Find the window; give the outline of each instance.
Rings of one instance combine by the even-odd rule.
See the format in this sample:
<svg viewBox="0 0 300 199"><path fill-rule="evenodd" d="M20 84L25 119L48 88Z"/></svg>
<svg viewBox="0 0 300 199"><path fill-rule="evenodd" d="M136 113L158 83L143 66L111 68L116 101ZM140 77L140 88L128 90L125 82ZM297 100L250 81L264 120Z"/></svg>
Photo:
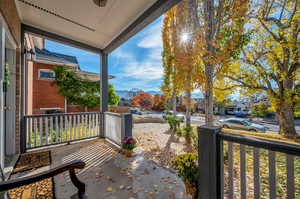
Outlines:
<svg viewBox="0 0 300 199"><path fill-rule="evenodd" d="M234 124L238 124L240 125L243 124L239 121L235 120L229 120L228 123Z"/></svg>
<svg viewBox="0 0 300 199"><path fill-rule="evenodd" d="M49 69L40 69L39 72L39 78L42 79L54 79L55 77L55 72Z"/></svg>

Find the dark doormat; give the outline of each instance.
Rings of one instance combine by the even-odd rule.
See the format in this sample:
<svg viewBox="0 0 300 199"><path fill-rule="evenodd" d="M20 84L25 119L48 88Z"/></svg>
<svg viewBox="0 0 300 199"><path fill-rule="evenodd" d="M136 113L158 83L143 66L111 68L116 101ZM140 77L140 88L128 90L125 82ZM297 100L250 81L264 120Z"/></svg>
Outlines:
<svg viewBox="0 0 300 199"><path fill-rule="evenodd" d="M13 172L14 173L21 172L33 169L36 169L41 167L50 165L51 163L51 158L50 151L44 151L42 152L33 152L22 154L21 154L19 159Z"/></svg>
<svg viewBox="0 0 300 199"><path fill-rule="evenodd" d="M53 178L49 178L33 183L29 185L22 186L8 191L8 195L10 199L51 199L55 198L54 189L54 185ZM46 151L42 152L34 152L23 154L20 157L13 172L19 174L24 171L27 175L30 171L41 167L50 165L51 163L51 156L50 151Z"/></svg>

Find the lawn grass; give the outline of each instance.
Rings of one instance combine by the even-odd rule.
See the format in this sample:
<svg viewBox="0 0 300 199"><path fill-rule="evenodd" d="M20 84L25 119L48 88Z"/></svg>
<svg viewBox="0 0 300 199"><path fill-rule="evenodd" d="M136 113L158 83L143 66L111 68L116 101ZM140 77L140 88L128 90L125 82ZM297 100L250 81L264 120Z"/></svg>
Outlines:
<svg viewBox="0 0 300 199"><path fill-rule="evenodd" d="M222 128L222 132L223 131L227 133L239 134L244 135L251 136L259 138L262 138L274 141L279 141L290 144L300 145L300 140L294 139L290 139L285 137L278 133L272 132L264 132L266 133L261 132L257 132L247 131L232 129Z"/></svg>
<svg viewBox="0 0 300 199"><path fill-rule="evenodd" d="M277 198L286 198L287 189L287 185L286 178L287 180L286 161L286 154L276 152L276 186ZM269 165L268 156L268 150L260 149L260 169L261 191L261 198L269 198L269 176L268 163ZM247 198L253 198L253 175L254 177L253 168L253 147L246 146L246 167L247 175L246 173L247 179ZM239 197L240 189L240 144L234 143L233 151L234 153L233 158L234 156L234 174L235 182L234 180L235 186L234 191ZM295 185L295 198L300 198L300 157L295 157L294 162L294 171L295 177L294 175ZM225 191L226 189L228 180L228 163L227 159L228 155L228 142L224 142L224 152L225 186Z"/></svg>

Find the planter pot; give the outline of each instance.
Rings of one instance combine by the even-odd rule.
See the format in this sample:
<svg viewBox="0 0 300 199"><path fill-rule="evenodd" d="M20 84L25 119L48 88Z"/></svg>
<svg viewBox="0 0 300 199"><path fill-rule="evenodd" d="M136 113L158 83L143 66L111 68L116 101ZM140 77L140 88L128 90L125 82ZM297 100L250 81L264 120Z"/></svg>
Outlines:
<svg viewBox="0 0 300 199"><path fill-rule="evenodd" d="M184 180L184 183L186 188L186 192L187 194L192 196L193 199L196 199L197 197L197 189L193 186L190 184L188 180Z"/></svg>
<svg viewBox="0 0 300 199"><path fill-rule="evenodd" d="M132 157L133 150L125 149L123 149L123 154L127 157Z"/></svg>

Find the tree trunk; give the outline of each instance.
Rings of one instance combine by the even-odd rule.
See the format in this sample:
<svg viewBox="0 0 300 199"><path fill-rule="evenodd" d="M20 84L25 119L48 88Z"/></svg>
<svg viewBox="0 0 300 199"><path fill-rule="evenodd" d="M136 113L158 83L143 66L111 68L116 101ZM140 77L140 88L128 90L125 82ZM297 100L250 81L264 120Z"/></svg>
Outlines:
<svg viewBox="0 0 300 199"><path fill-rule="evenodd" d="M214 122L213 121L213 106L214 102L213 93L213 67L211 64L207 63L205 65L206 80L205 81L205 124L211 126L213 126Z"/></svg>
<svg viewBox="0 0 300 199"><path fill-rule="evenodd" d="M191 127L191 90L186 90L186 126L187 128Z"/></svg>
<svg viewBox="0 0 300 199"><path fill-rule="evenodd" d="M177 91L173 90L172 97L172 105L173 115L176 116L176 112L177 110L176 109L177 105L176 92Z"/></svg>
<svg viewBox="0 0 300 199"><path fill-rule="evenodd" d="M297 134L296 132L294 120L294 116L293 109L292 105L287 103L281 103L277 109L276 114L277 112L277 117L279 121L279 134L283 135L284 137L291 138L295 138L293 137Z"/></svg>
<svg viewBox="0 0 300 199"><path fill-rule="evenodd" d="M214 67L212 63L208 60L205 63L205 79L206 77L205 84L205 124L211 126L213 126L213 104L214 106L213 87ZM204 18L204 22L206 25L205 33L205 37L207 48L208 53L204 56L208 59L210 59L210 57L214 55L214 48L213 44L214 40L214 30L216 25L217 25L215 20L214 19L214 1L212 0L205 0L203 4L204 4L204 12L205 10Z"/></svg>

